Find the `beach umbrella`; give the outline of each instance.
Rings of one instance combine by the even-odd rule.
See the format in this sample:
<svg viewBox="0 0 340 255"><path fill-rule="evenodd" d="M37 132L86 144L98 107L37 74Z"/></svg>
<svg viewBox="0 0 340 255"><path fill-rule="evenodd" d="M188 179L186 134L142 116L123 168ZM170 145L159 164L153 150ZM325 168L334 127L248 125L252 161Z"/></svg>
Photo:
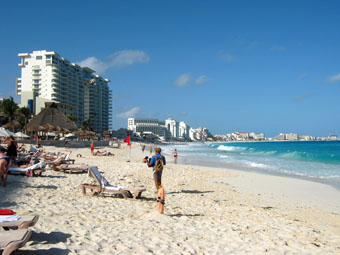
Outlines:
<svg viewBox="0 0 340 255"><path fill-rule="evenodd" d="M15 132L15 136L19 138L27 138L31 137L21 132L17 132L16 134Z"/></svg>
<svg viewBox="0 0 340 255"><path fill-rule="evenodd" d="M15 133L12 132L2 127L0 127L0 136L3 137L15 136Z"/></svg>
<svg viewBox="0 0 340 255"><path fill-rule="evenodd" d="M72 133L69 133L64 136L66 137L68 138L69 137L75 137L76 135Z"/></svg>

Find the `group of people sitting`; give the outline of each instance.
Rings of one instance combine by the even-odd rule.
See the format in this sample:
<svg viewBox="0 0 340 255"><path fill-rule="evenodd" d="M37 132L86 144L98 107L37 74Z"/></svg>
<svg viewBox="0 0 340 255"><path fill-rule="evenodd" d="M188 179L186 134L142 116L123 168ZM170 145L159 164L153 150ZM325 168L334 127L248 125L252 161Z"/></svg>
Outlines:
<svg viewBox="0 0 340 255"><path fill-rule="evenodd" d="M55 171L60 171L72 173L73 172L87 172L89 165L81 164L75 164L75 160L70 158L71 151L67 151L63 153L58 152L57 154L52 152L48 152L43 149L42 146L31 146L26 150L24 145L20 146L19 149L13 138L13 140L7 144L7 148L4 146L0 146L0 186L1 184L5 187L7 183L7 176L9 173L18 174L24 174L28 176L39 176L45 170L45 166L48 165ZM112 153L105 151L101 152L99 151L95 153L98 155L113 155ZM15 145L15 150L13 146L13 145Z"/></svg>

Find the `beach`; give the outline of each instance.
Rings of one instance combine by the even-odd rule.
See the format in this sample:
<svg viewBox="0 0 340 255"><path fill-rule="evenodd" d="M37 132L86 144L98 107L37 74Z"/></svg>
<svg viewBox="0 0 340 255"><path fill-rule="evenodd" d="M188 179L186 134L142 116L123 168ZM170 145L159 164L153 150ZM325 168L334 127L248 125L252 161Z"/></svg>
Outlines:
<svg viewBox="0 0 340 255"><path fill-rule="evenodd" d="M165 214L161 215L156 211L155 189L152 177L152 169L147 167L141 160L146 156L151 156L147 148L143 154L139 144L133 144L131 149L124 144L120 149L108 148L99 148L110 151L115 156L92 156L89 149L72 149L71 158L76 159L76 163L83 163L96 166L110 183L130 187L146 187L142 199L132 200L106 196L84 196L78 185L92 181L86 174L68 174L47 170L42 177L30 178L10 175L6 188L0 187L0 208L12 209L19 214L40 214L39 222L31 229L35 232L26 246L19 250L16 254L226 254L340 254L340 191L329 185L299 179L228 169L188 165L174 164L172 156L167 156L167 164L164 169L162 182L166 192ZM48 151L63 151L59 148L44 147ZM81 154L81 158L75 156Z"/></svg>

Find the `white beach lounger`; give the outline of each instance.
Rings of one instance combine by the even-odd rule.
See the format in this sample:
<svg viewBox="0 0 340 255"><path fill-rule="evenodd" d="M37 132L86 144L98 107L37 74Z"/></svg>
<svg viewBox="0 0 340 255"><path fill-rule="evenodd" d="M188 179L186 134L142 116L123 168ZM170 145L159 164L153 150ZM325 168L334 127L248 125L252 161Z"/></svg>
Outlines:
<svg viewBox="0 0 340 255"><path fill-rule="evenodd" d="M127 199L130 198L134 199L142 197L141 196L142 192L143 192L147 189L141 188L139 188L135 189L133 195L131 192L127 187L109 184L107 180L101 175L97 167L92 166L89 169L88 175L95 179L96 184L81 184L80 186L82 190L83 194L86 194L86 190L89 189L91 195L95 195L103 193L113 193L120 194L123 198Z"/></svg>
<svg viewBox="0 0 340 255"><path fill-rule="evenodd" d="M8 169L8 173L15 174L22 174L27 175L29 171L33 170L33 175L36 176L42 175L41 174L44 170L45 172L44 166L45 168L45 163L42 161L38 163L33 165L26 168L15 168L11 167Z"/></svg>

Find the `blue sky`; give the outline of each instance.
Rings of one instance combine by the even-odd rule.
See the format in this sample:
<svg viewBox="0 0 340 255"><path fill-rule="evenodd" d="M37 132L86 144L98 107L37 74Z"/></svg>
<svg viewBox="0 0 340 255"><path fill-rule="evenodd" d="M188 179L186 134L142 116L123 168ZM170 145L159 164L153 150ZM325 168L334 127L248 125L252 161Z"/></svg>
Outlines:
<svg viewBox="0 0 340 255"><path fill-rule="evenodd" d="M209 128L213 134L222 134L235 131L247 131L264 132L268 136L274 136L281 132L325 136L333 133L340 134L340 29L340 1L199 1L188 1L7 1L2 4L0 19L0 73L1 77L0 94L4 97L15 96L15 78L20 76L18 53L44 49L55 51L72 62L88 65L98 71L102 76L111 80L110 84L113 94L113 129L127 126L127 117L150 117L162 119L172 117L179 121L185 121L194 128L201 126Z"/></svg>

